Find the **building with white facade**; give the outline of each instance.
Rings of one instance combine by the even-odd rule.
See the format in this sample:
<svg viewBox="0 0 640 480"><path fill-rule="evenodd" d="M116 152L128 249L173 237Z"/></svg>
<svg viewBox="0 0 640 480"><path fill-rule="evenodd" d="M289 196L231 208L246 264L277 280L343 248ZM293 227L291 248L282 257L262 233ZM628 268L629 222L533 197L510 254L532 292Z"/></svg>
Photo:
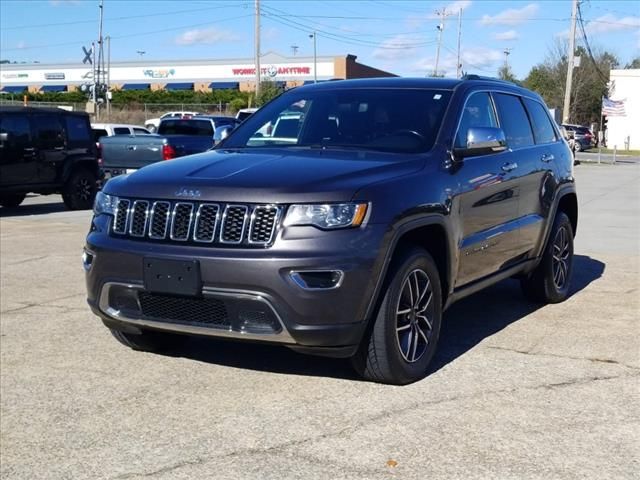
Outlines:
<svg viewBox="0 0 640 480"><path fill-rule="evenodd" d="M624 116L607 116L607 147L612 148L617 147L618 150L631 149L640 149L640 69L610 70L610 81L609 98L613 100L624 102Z"/></svg>
<svg viewBox="0 0 640 480"><path fill-rule="evenodd" d="M233 89L247 91L255 89L255 70L254 59L177 60L112 62L108 69L108 82L112 89L186 90L209 91L216 89ZM318 80L394 76L393 74L358 63L354 55L310 57L286 57L270 51L261 57L261 78L279 83L282 87L291 87ZM77 90L83 85L90 85L95 73L92 65L79 63L67 64L0 64L0 91L5 93L38 92L56 91L60 92Z"/></svg>

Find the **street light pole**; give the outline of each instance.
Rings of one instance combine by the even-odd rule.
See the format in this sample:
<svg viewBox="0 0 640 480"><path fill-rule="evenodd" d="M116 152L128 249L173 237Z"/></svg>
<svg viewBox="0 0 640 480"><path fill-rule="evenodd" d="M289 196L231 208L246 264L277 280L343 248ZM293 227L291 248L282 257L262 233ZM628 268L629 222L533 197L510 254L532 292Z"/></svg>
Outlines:
<svg viewBox="0 0 640 480"><path fill-rule="evenodd" d="M567 56L568 63L563 106L563 112L562 119L563 123L568 123L570 120L570 103L572 84L575 55L575 44L576 24L578 5L578 0L573 0L572 5L572 10L571 27L569 39L569 48Z"/></svg>
<svg viewBox="0 0 640 480"><path fill-rule="evenodd" d="M308 36L313 39L313 61L314 79L314 83L317 83L317 35L315 31L313 33Z"/></svg>
<svg viewBox="0 0 640 480"><path fill-rule="evenodd" d="M260 0L255 0L255 22L254 26L255 30L254 34L255 48L255 79L256 85L255 89L256 101L260 91L261 74L260 59Z"/></svg>

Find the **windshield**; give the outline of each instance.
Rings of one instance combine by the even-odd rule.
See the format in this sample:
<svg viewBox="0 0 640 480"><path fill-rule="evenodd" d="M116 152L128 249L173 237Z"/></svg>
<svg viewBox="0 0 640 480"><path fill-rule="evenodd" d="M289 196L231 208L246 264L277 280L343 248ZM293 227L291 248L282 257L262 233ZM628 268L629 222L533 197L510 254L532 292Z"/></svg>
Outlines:
<svg viewBox="0 0 640 480"><path fill-rule="evenodd" d="M181 135L204 136L213 136L213 127L210 121L206 120L176 119L169 119L161 121L158 131L159 135Z"/></svg>
<svg viewBox="0 0 640 480"><path fill-rule="evenodd" d="M223 148L295 147L340 148L352 148L396 152L422 152L432 148L451 94L450 90L355 88L329 90L293 90L283 95L259 110L241 124L237 129L223 144Z"/></svg>

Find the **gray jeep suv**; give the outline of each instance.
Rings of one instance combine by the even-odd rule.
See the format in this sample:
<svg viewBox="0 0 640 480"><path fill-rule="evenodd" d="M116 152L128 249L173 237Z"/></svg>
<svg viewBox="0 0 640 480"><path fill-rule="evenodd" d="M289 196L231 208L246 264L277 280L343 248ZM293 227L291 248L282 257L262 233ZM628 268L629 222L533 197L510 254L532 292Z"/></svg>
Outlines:
<svg viewBox="0 0 640 480"><path fill-rule="evenodd" d="M436 349L444 310L457 300L505 278L518 276L527 297L540 302L561 302L569 293L577 212L571 153L539 96L507 82L468 76L462 80L401 78L339 81L301 87L285 92L246 120L213 151L150 165L133 174L110 180L98 195L83 257L89 305L121 343L137 350L169 349L186 334L282 344L300 352L348 358L365 379L402 385L424 377ZM272 128L285 120L288 128Z"/></svg>

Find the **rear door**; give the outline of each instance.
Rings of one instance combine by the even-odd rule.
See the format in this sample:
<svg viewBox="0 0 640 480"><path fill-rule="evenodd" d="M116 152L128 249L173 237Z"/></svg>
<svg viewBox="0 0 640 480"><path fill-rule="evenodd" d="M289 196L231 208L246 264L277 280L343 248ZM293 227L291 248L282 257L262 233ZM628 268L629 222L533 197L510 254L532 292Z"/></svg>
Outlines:
<svg viewBox="0 0 640 480"><path fill-rule="evenodd" d="M546 106L533 99L522 98L530 119L536 144L534 155L527 156L522 162L523 175L519 212L521 219L521 251L535 253L539 244L542 240L544 224L550 213L550 209L557 186L557 179L561 176L556 174L555 167L558 161L562 161L569 153L549 116Z"/></svg>
<svg viewBox="0 0 640 480"><path fill-rule="evenodd" d="M37 173L36 152L33 143L28 113L2 113L0 117L0 133L7 133L7 141L0 143L0 185L4 186L34 183Z"/></svg>
<svg viewBox="0 0 640 480"><path fill-rule="evenodd" d="M38 183L55 183L58 177L58 170L62 168L65 159L67 154L67 146L65 128L62 122L61 116L53 113L38 113L31 116L36 146L38 152L37 159L38 163L37 176Z"/></svg>
<svg viewBox="0 0 640 480"><path fill-rule="evenodd" d="M491 274L506 266L514 259L518 236L517 216L518 212L518 193L517 160L513 152L506 151L497 153L465 158L456 172L458 183L458 194L453 207L459 211L461 236L459 245L460 255L456 287L461 286ZM465 147L468 129L474 127L498 127L498 121L493 102L488 92L474 92L467 100L459 118L459 125L455 140L455 147Z"/></svg>

